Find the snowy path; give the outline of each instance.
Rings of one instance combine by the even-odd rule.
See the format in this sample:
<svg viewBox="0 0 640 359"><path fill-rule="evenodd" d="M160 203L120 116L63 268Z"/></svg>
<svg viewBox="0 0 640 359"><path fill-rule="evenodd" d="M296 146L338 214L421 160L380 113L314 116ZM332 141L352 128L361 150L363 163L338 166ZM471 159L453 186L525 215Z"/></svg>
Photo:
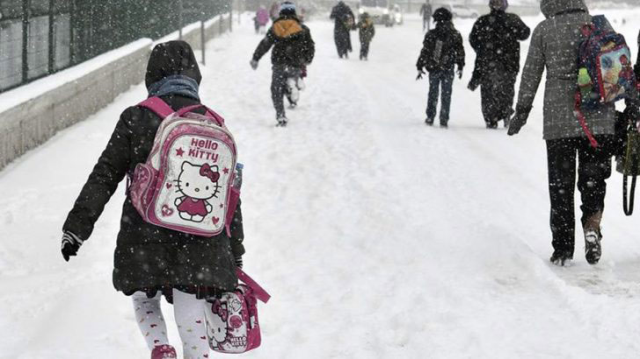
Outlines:
<svg viewBox="0 0 640 359"><path fill-rule="evenodd" d="M273 301L261 308L264 346L246 357L277 358L635 358L640 352L640 239L635 220L622 217L619 174L612 175L604 225L604 260L596 267L586 265L580 240L576 247L576 266L566 269L551 267L545 151L541 135L541 107L539 103L527 126L517 138L508 138L503 130L490 132L483 129L478 94L466 91L473 59L469 50L464 80L455 82L451 129L427 128L423 124L428 82L416 82L414 64L422 38L416 18L398 29L379 28L368 62L338 60L333 46L331 23L320 21L309 23L319 50L298 109L288 112L292 124L286 129L276 129L269 93L270 72L269 57L262 60L256 73L247 63L259 39L246 21L231 35L210 43L202 90L206 103L220 111L236 135L245 169L243 198L247 240L246 268L273 294ZM145 97L143 86L138 86L92 118L66 131L0 172L0 221L2 238L0 249L0 358L144 358L148 355L136 327L128 299L111 288L112 258L124 188L120 188L98 223L94 235L68 265L59 256L60 227L79 190L107 140L121 110ZM457 24L465 36L470 30L470 21ZM635 39L631 25L626 36Z"/></svg>

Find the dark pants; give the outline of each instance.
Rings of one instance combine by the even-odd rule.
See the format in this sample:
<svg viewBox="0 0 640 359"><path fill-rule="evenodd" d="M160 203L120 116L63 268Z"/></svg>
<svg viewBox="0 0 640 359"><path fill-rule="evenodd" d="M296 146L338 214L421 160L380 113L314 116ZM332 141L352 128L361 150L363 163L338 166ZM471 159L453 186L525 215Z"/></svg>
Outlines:
<svg viewBox="0 0 640 359"><path fill-rule="evenodd" d="M441 98L440 121L443 124L448 124L452 92L452 87L454 76L454 69L450 70L440 71L431 71L429 74L429 80L430 86L428 100L428 104L426 113L429 120L434 120L436 116L438 99L440 96L440 88L442 91Z"/></svg>
<svg viewBox="0 0 640 359"><path fill-rule="evenodd" d="M284 97L288 92L287 79L290 78L297 79L300 75L300 68L284 65L272 65L272 76L271 91L273 104L276 111L276 117L285 117L284 101Z"/></svg>
<svg viewBox="0 0 640 359"><path fill-rule="evenodd" d="M586 138L576 138L552 140L547 141L549 187L551 207L550 222L553 239L552 244L555 251L565 253L570 257L573 256L575 240L575 228L574 195L576 180L576 161L577 163L578 187L581 197L582 224L599 230L600 221L604 208L604 203L606 192L606 180L611 176L611 150L613 138L609 136L598 136L597 139L603 148L593 149Z"/></svg>
<svg viewBox="0 0 640 359"><path fill-rule="evenodd" d="M370 45L370 41L362 41L361 39L360 58L360 59L364 59L368 58L368 56Z"/></svg>
<svg viewBox="0 0 640 359"><path fill-rule="evenodd" d="M350 34L350 30L344 27L337 27L334 31L334 38L338 54L340 58L348 58L348 53L352 51L351 41Z"/></svg>
<svg viewBox="0 0 640 359"><path fill-rule="evenodd" d="M515 93L515 85L517 77L517 72L495 72L492 74L487 74L482 77L481 88L482 110L485 122L488 124L494 124L502 120L508 120L513 112L513 105Z"/></svg>
<svg viewBox="0 0 640 359"><path fill-rule="evenodd" d="M430 17L423 17L423 31L426 30L430 30Z"/></svg>

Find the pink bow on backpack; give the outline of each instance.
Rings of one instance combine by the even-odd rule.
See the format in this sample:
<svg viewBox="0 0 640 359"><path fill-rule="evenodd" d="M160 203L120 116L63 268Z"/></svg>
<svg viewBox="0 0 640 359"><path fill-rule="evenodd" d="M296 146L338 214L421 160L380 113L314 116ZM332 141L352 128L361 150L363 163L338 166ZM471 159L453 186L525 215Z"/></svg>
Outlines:
<svg viewBox="0 0 640 359"><path fill-rule="evenodd" d="M214 172L208 164L204 164L201 168L199 172L200 175L204 177L208 177L212 182L217 182L220 177L220 175L218 171Z"/></svg>

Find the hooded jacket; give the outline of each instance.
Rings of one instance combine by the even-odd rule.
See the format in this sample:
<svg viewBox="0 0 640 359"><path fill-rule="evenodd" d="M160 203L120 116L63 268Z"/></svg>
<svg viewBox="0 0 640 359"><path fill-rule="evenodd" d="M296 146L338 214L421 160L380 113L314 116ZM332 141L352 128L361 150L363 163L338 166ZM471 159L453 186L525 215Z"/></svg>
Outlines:
<svg viewBox="0 0 640 359"><path fill-rule="evenodd" d="M541 10L547 19L540 23L533 32L529 50L521 81L517 108L519 112L528 112L531 108L544 71L547 71L544 101L544 138L548 140L585 137L584 132L574 114L574 99L577 87L576 83L578 68L579 45L584 38L580 31L581 26L591 22L591 17L583 0L541 0ZM615 133L615 109L613 105L608 105L592 112L585 112L588 127L594 135L610 135Z"/></svg>
<svg viewBox="0 0 640 359"><path fill-rule="evenodd" d="M144 221L133 206L128 193L122 211L122 216L114 258L113 284L116 289L128 295L138 291L146 291L150 295L163 288L178 287L190 292L205 293L210 289L233 290L236 284L234 257L240 256L245 252L241 242L243 238L242 217L240 207L236 210L230 239L225 232L213 238L199 237L155 226ZM145 162L151 150L157 130L162 120L156 114L145 108L133 106L123 112L109 141L88 179L67 218L62 230L72 232L84 240L89 238L102 211L122 180L133 173L137 164ZM173 41L155 46L150 57L145 81L148 88L167 77L179 75L188 77L200 83L201 75L191 47L183 41ZM169 94L161 98L175 110L200 103L192 98Z"/></svg>
<svg viewBox="0 0 640 359"><path fill-rule="evenodd" d="M361 43L370 43L375 35L375 27L373 22L369 16L365 16L363 15L357 25L357 27L359 30L359 37Z"/></svg>
<svg viewBox="0 0 640 359"><path fill-rule="evenodd" d="M421 70L425 68L429 71L453 71L456 64L459 70L463 70L465 63L465 54L462 36L455 28L451 21L437 21L435 29L429 31L425 36L422 49L417 64L417 68ZM442 43L438 59L433 58L437 52L438 43Z"/></svg>
<svg viewBox="0 0 640 359"><path fill-rule="evenodd" d="M478 55L479 72L483 73L494 70L511 72L517 74L520 68L520 46L519 41L527 40L530 34L530 29L517 15L504 12L506 11L492 9L491 13L480 17L475 23L471 33L469 39L471 45Z"/></svg>
<svg viewBox="0 0 640 359"><path fill-rule="evenodd" d="M256 49L253 56L253 60L258 61L273 47L272 54L272 65L285 65L299 67L310 64L313 60L315 53L315 44L311 36L309 28L302 24L298 18L294 15L281 15L274 23Z"/></svg>

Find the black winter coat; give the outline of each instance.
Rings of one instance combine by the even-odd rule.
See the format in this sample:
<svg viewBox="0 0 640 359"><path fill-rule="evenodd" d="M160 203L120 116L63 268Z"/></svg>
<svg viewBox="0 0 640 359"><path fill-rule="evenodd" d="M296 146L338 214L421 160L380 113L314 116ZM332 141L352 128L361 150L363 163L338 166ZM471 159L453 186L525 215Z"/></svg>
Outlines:
<svg viewBox="0 0 640 359"><path fill-rule="evenodd" d="M352 51L352 48L350 36L350 31L354 29L355 25L355 18L354 14L347 4L341 1L333 9L329 17L335 21L334 30L334 39L339 52L346 53Z"/></svg>
<svg viewBox="0 0 640 359"><path fill-rule="evenodd" d="M244 254L242 218L240 207L236 210L230 239L225 232L213 238L199 237L155 226L143 221L128 196L124 202L121 222L114 259L113 284L116 289L129 295L137 291L145 291L152 296L156 291L176 287L202 297L213 294L220 290L233 290L237 282L234 258ZM133 106L123 112L109 141L82 190L62 229L73 232L84 240L89 238L100 215L119 184L128 174L132 174L137 164L145 162L152 147L157 130L162 120L156 114L145 108ZM167 76L182 74L200 81L200 73L194 56L188 44L176 41L157 46L152 53L149 63L146 80L148 86ZM195 99L179 96L169 95L161 98L175 110L198 103Z"/></svg>
<svg viewBox="0 0 640 359"><path fill-rule="evenodd" d="M448 71L453 70L455 64L459 69L463 69L465 65L465 54L462 36L454 27L452 22L448 21L437 22L436 28L428 32L425 36L422 49L417 64L417 68L421 70L425 68L429 71Z"/></svg>
<svg viewBox="0 0 640 359"><path fill-rule="evenodd" d="M476 71L480 71L481 75L495 70L518 73L520 67L520 46L519 41L524 41L530 36L530 28L521 20L519 16L499 10L492 10L490 14L482 16L477 20L473 27L469 40L478 57Z"/></svg>
<svg viewBox="0 0 640 359"><path fill-rule="evenodd" d="M253 60L258 61L273 47L272 54L272 65L285 65L297 67L301 67L310 64L313 60L315 53L315 44L311 36L309 28L302 24L296 16L290 15L284 15L276 20L256 49L253 56Z"/></svg>

